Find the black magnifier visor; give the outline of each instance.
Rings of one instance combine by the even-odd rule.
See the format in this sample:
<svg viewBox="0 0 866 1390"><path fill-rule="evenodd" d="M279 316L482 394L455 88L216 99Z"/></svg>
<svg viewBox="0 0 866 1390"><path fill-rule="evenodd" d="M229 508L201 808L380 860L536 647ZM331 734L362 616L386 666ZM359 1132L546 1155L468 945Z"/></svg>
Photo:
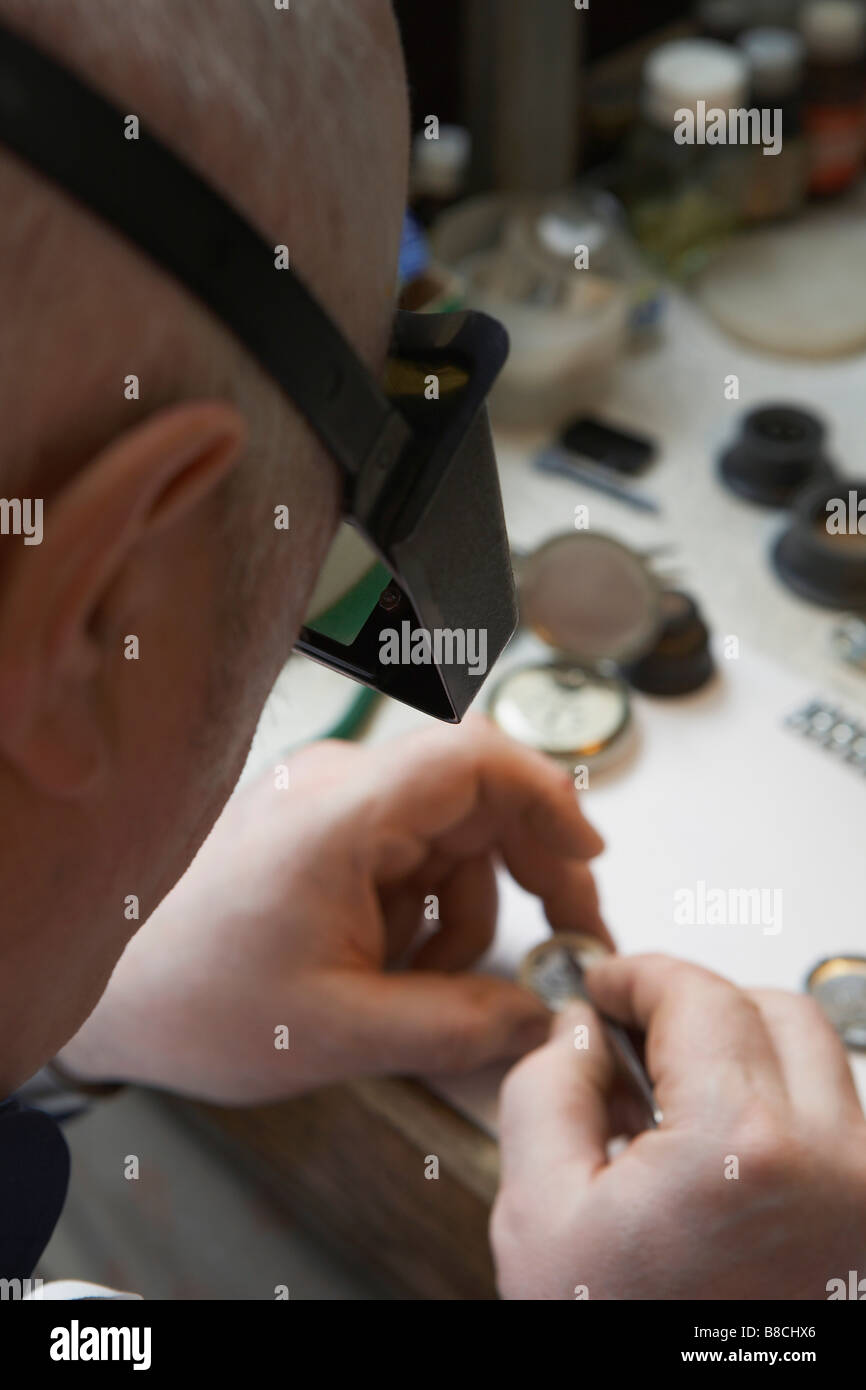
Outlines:
<svg viewBox="0 0 866 1390"><path fill-rule="evenodd" d="M379 386L297 274L278 267L277 253L230 203L140 124L132 139L130 117L29 41L0 24L0 142L135 244L204 303L251 353L297 407L343 471L345 512L394 579L352 643L342 644L310 628L302 629L297 650L365 684L449 723L459 721L517 625L516 598L486 407L486 396L507 355L507 335L499 323L474 311L443 315L397 314L389 369L390 395ZM383 631L411 635L400 644L406 661L383 653Z"/></svg>

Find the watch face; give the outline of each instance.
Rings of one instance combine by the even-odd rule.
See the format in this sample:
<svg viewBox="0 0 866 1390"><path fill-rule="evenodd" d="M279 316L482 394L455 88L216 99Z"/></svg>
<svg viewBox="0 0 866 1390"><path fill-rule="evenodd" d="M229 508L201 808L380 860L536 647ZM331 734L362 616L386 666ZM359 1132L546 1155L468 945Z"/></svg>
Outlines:
<svg viewBox="0 0 866 1390"><path fill-rule="evenodd" d="M490 708L491 716L501 729L520 742L555 756L590 759L609 748L624 731L629 721L629 702L627 690L621 681L564 662L520 668L506 675L493 692Z"/></svg>
<svg viewBox="0 0 866 1390"><path fill-rule="evenodd" d="M660 623L660 588L642 556L610 537L577 530L552 539L523 561L519 568L519 596L522 621L552 647L580 661L591 663L606 660L624 663L643 653L652 643Z"/></svg>
<svg viewBox="0 0 866 1390"><path fill-rule="evenodd" d="M866 958L848 956L831 958L820 963L811 973L807 981L807 987L847 1046L854 1048L866 1048Z"/></svg>
<svg viewBox="0 0 866 1390"><path fill-rule="evenodd" d="M583 967L594 959L611 954L609 949L597 939L580 933L556 933L532 949L522 960L518 975L520 983L537 994L551 1011L558 1012L574 999L587 997L583 982Z"/></svg>

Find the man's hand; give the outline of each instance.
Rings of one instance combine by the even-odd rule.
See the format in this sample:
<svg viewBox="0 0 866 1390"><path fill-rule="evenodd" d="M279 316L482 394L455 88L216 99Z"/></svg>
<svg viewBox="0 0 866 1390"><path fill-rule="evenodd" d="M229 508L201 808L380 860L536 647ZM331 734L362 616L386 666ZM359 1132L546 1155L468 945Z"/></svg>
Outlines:
<svg viewBox="0 0 866 1390"><path fill-rule="evenodd" d="M519 883L542 899L552 927L587 931L607 939L587 861L603 844L579 811L569 775L539 755L521 749L477 717L459 730L437 730L371 749L335 742L316 745L289 759L289 788L276 790L273 774L234 797L186 875L131 941L94 1013L60 1060L85 1079L111 1077L135 1080L229 1103L275 1099L352 1076L389 1073L445 1074L519 1056L548 1036L549 1015L533 996L508 981L465 973L487 948L494 934L497 908L494 865L499 856Z"/></svg>
<svg viewBox="0 0 866 1390"><path fill-rule="evenodd" d="M609 1163L606 1156L612 1064L598 1017L585 1005L562 1014L552 1040L514 1067L502 1089L503 1178L491 1230L503 1296L524 1299L825 1299L829 1279L847 1279L850 1268L866 1274L866 1126L843 1047L816 1005L807 998L774 991L746 992L702 969L659 956L605 959L588 970L589 987L598 1008L625 1023L647 1029L647 1064L664 1118L659 1129L642 1133ZM573 1030L588 1027L588 1048L575 1047L586 1038Z"/></svg>

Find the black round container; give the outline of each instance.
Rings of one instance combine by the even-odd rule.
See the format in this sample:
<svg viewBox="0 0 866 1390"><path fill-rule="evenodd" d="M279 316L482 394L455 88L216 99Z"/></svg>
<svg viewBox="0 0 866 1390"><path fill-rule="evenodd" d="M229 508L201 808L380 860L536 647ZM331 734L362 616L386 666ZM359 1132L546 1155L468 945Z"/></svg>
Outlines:
<svg viewBox="0 0 866 1390"><path fill-rule="evenodd" d="M723 481L737 495L763 506L784 506L805 486L834 478L836 472L824 454L826 431L821 418L799 407L782 404L770 404L753 409L743 419L739 438L720 456L719 467Z"/></svg>
<svg viewBox="0 0 866 1390"><path fill-rule="evenodd" d="M631 686L643 693L660 696L681 696L696 691L712 678L714 671L709 632L694 601L686 594L674 590L662 593L661 626L655 645L638 660L621 668L622 674Z"/></svg>
<svg viewBox="0 0 866 1390"><path fill-rule="evenodd" d="M837 479L833 482L819 484L807 489L796 498L791 526L775 544L772 558L777 571L786 584L800 596L818 605L866 614L866 505L860 513L859 504L866 501L866 480ZM847 530L834 533L827 525L837 526L835 510L828 512L827 503L840 502Z"/></svg>

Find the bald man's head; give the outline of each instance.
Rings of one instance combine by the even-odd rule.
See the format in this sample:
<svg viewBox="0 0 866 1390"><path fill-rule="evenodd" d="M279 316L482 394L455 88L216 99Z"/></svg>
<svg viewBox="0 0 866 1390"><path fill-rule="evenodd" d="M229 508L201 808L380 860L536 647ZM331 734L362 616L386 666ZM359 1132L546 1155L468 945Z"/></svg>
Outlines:
<svg viewBox="0 0 866 1390"><path fill-rule="evenodd" d="M0 536L0 815L12 831L0 849L0 959L18 964L0 976L0 1073L17 1051L25 1071L65 1040L96 1000L131 928L119 905L135 892L145 917L176 879L213 821L239 769L263 699L295 636L338 515L338 471L292 406L233 337L177 283L106 225L0 146L0 415L0 495L45 498L44 543L25 550L17 537ZM0 18L55 56L158 136L234 203L271 245L287 244L293 264L373 371L380 369L389 333L406 178L408 123L398 40L387 0L293 0L288 11L254 0L0 0ZM35 894L25 866L39 853L46 891ZM45 1001L45 959L53 955L58 998ZM274 528L274 507L290 507L291 531ZM137 400L124 389L130 375L140 381ZM128 659L130 635L137 639L138 658Z"/></svg>
<svg viewBox="0 0 866 1390"><path fill-rule="evenodd" d="M18 0L0 0L0 16L60 58L151 129L236 204L269 242L288 244L292 260L364 359L378 366L385 347L400 228L392 212L404 194L407 126L403 77L396 59L393 24L387 0L295 0L289 10L277 10L271 0ZM273 389L240 347L183 290L106 226L0 147L0 288L5 311L0 328L0 411L16 422L16 437L0 440L0 467L5 481L40 455L44 466L61 466L55 455L91 448L154 406L218 386L242 399L257 380L266 395ZM30 396L42 381L52 409L19 416L22 383ZM125 368L141 376L142 401L130 407L121 389Z"/></svg>

